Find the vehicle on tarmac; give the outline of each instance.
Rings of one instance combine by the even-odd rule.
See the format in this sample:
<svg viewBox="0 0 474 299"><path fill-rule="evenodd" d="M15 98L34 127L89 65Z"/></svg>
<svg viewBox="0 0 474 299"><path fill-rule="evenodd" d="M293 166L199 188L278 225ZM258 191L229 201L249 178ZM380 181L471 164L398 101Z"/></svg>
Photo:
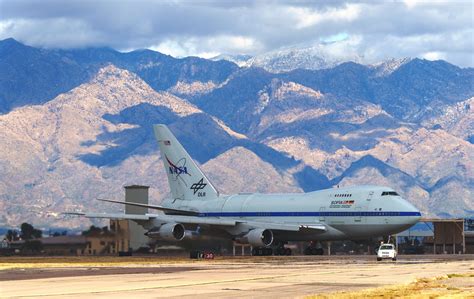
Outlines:
<svg viewBox="0 0 474 299"><path fill-rule="evenodd" d="M171 194L169 198L164 199L160 205L156 205L100 199L104 201L146 208L160 211L156 213L139 214L93 213L67 213L92 218L126 219L136 222L147 230L147 237L170 241L192 240L204 236L230 239L238 243L249 244L255 248L253 255L291 255L291 250L283 246L289 241L307 241L312 243L304 253L322 255L321 241L340 240L358 240L399 233L417 223L421 216L420 211L390 188L382 186L358 186L328 189L305 193L276 194L244 193L229 195L222 195L182 146L165 124L154 125L154 130L166 172Z"/></svg>
<svg viewBox="0 0 474 299"><path fill-rule="evenodd" d="M386 243L387 244L382 244L379 248L377 252L377 261L381 261L383 259L392 259L392 261L396 261L397 259L397 251L394 244L390 244Z"/></svg>

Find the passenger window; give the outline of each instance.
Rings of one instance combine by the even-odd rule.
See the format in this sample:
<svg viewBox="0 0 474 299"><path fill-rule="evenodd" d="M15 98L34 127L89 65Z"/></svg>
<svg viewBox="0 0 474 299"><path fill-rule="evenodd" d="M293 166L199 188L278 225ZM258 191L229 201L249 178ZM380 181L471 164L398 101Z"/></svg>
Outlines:
<svg viewBox="0 0 474 299"><path fill-rule="evenodd" d="M382 196L390 196L388 195L393 196L399 196L397 192L393 191L384 191L383 193L382 191Z"/></svg>

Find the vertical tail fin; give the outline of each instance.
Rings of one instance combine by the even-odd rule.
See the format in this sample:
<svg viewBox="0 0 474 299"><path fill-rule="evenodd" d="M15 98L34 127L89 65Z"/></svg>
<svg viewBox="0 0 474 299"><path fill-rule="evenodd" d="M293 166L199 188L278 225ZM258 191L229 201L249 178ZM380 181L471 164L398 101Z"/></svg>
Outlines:
<svg viewBox="0 0 474 299"><path fill-rule="evenodd" d="M154 132L160 149L161 155L167 175L171 193L174 199L191 200L206 200L218 198L219 194L217 190L208 179L171 132L165 124L154 125Z"/></svg>

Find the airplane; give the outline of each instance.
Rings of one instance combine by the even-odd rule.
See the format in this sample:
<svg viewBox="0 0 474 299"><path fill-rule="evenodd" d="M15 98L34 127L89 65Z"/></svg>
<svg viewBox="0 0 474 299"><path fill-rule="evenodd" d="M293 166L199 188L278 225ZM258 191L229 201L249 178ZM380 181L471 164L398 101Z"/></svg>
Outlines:
<svg viewBox="0 0 474 299"><path fill-rule="evenodd" d="M283 245L290 241L310 241L312 245L305 250L306 254L323 255L320 241L343 240L360 240L395 234L407 229L418 222L421 217L420 211L389 187L379 186L359 186L335 188L303 193L277 194L241 193L230 195L221 194L182 146L166 125L158 124L153 127L167 175L171 196L163 200L161 205L154 205L105 199L100 199L104 201L147 208L159 211L142 215L99 213L69 213L91 218L128 219L134 221L145 228L147 237L168 241L192 240L202 236L231 239L237 242L253 246L252 255L291 255L291 250Z"/></svg>

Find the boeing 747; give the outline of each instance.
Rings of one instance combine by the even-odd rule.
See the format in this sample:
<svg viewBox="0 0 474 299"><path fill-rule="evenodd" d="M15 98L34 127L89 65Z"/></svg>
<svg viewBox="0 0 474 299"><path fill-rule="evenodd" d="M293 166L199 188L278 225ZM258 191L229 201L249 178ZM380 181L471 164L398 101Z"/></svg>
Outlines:
<svg viewBox="0 0 474 299"><path fill-rule="evenodd" d="M129 219L146 228L148 237L171 241L180 241L188 238L193 239L199 236L206 236L232 239L236 242L253 245L253 255L292 254L284 245L289 241L309 241L354 240L390 235L403 231L417 223L421 216L420 211L403 198L392 188L381 186L358 186L328 189L305 193L277 194L243 193L228 195L222 195L206 176L167 127L161 124L154 126L154 131L166 171L171 193L170 197L162 201L161 205L155 205L109 200L104 201L148 208L159 212L142 215L86 213L75 213L83 216L93 218ZM318 248L312 254L322 254L322 249Z"/></svg>

